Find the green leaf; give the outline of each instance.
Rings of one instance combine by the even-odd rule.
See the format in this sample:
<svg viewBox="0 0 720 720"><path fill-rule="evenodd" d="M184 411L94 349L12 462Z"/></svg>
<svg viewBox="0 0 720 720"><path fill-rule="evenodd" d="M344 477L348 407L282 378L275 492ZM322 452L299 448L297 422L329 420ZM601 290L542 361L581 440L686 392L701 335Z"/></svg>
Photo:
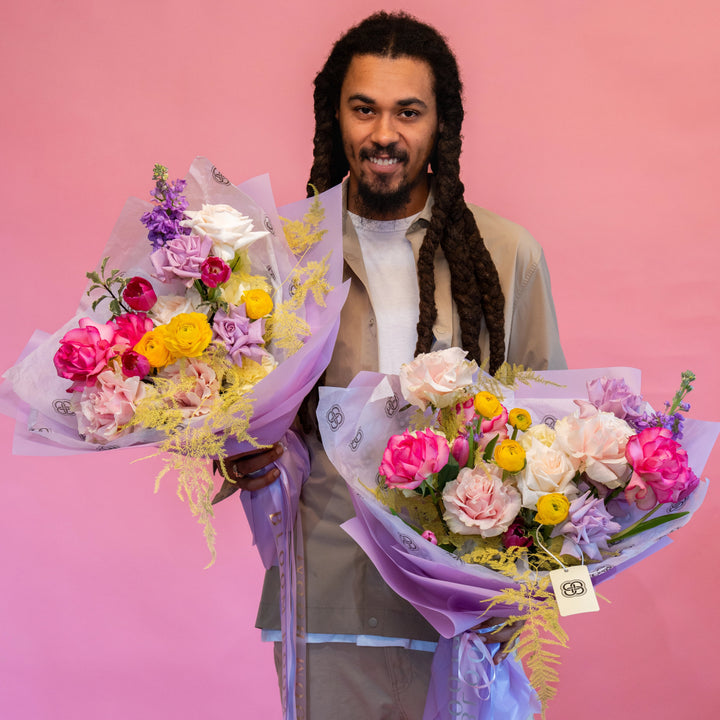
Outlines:
<svg viewBox="0 0 720 720"><path fill-rule="evenodd" d="M653 518L641 523L640 524L624 533L620 533L609 541L609 544L615 544L635 535L645 531L688 515L690 513L686 512L672 513L664 516Z"/></svg>
<svg viewBox="0 0 720 720"><path fill-rule="evenodd" d="M119 303L118 299L113 299L110 303L110 310L113 316L122 314L122 310Z"/></svg>
<svg viewBox="0 0 720 720"><path fill-rule="evenodd" d="M92 304L92 310L94 311L97 307L105 298L105 296L104 296L95 300Z"/></svg>
<svg viewBox="0 0 720 720"><path fill-rule="evenodd" d="M99 283L102 281L101 280L97 272L93 271L85 273L87 278L95 283Z"/></svg>
<svg viewBox="0 0 720 720"><path fill-rule="evenodd" d="M483 454L483 460L488 463L492 458L494 449L497 443L500 436L496 435L487 445Z"/></svg>
<svg viewBox="0 0 720 720"><path fill-rule="evenodd" d="M450 455L447 463L440 471L437 475L437 488L438 492L442 492L447 483L456 479L459 473L460 468L458 463L454 456Z"/></svg>

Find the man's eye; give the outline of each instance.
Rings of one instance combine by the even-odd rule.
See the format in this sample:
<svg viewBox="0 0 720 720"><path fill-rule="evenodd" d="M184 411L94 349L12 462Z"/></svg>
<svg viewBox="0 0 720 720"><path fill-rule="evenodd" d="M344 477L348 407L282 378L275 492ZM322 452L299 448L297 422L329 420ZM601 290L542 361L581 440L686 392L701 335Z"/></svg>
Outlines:
<svg viewBox="0 0 720 720"><path fill-rule="evenodd" d="M361 115L369 115L373 112L372 108L364 106L360 106L355 108L355 112Z"/></svg>
<svg viewBox="0 0 720 720"><path fill-rule="evenodd" d="M404 118L414 118L419 116L419 113L415 110L408 109L401 111L400 116Z"/></svg>

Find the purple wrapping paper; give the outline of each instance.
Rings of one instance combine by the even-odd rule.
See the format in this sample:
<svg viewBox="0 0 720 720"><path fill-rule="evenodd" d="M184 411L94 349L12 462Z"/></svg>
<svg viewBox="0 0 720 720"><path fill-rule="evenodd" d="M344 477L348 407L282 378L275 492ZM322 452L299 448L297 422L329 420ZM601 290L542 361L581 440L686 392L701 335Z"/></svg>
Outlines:
<svg viewBox="0 0 720 720"><path fill-rule="evenodd" d="M377 481L377 469L389 437L406 429L414 408L400 411L404 404L397 376L361 372L347 388L322 388L318 413L323 442L329 457L349 485L357 516L342 525L368 555L390 587L415 606L445 639L458 638L481 621L488 601L503 587L513 584L507 577L483 567L461 563L460 559L426 541L380 503L370 491ZM640 389L640 372L626 368L544 372L540 374L565 387L534 384L506 394L503 403L510 408L518 404L531 412L534 422L561 417L576 410L573 398L586 398L585 381L601 376L624 377L637 393ZM621 553L589 567L595 585L670 543L667 534L685 524L700 505L708 488L705 480L686 501L661 508L657 514L687 511L689 515L613 546ZM466 717L490 719L525 718L538 706L520 667L512 667L508 659L502 663L491 684L492 693ZM464 713L458 693L474 693L473 683L454 684L452 666L462 664L457 646L440 641L424 720L455 717ZM694 471L700 475L718 434L720 424L687 419L683 443ZM500 617L515 613L513 606L495 605L489 614ZM636 511L624 526L640 517L643 511Z"/></svg>

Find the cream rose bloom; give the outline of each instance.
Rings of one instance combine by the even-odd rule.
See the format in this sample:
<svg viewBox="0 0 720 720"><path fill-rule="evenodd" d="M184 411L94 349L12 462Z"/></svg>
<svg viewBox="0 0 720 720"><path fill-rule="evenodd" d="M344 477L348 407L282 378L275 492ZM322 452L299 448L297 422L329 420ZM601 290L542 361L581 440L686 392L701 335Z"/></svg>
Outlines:
<svg viewBox="0 0 720 720"><path fill-rule="evenodd" d="M181 225L190 228L193 234L202 237L209 237L212 241L213 247L212 254L222 259L228 263L232 261L237 251L247 247L257 240L268 235L267 231L253 231L253 224L251 219L230 206L225 204L209 205L203 204L200 211L184 211L188 219L182 221Z"/></svg>
<svg viewBox="0 0 720 720"><path fill-rule="evenodd" d="M466 397L466 387L472 384L474 373L478 370L476 362L464 359L468 353L457 346L443 350L419 355L411 362L402 365L399 374L402 393L407 401L424 410L429 405L439 408L450 407Z"/></svg>
<svg viewBox="0 0 720 720"><path fill-rule="evenodd" d="M157 326L168 324L173 317L180 314L198 312L201 299L197 292L192 287L185 296L173 295L159 296L155 304L149 314Z"/></svg>
<svg viewBox="0 0 720 720"><path fill-rule="evenodd" d="M526 466L516 477L517 486L521 493L523 507L534 509L539 498L543 495L554 493L562 493L570 499L574 499L578 493L577 487L572 481L575 475L575 468L566 454L553 445L548 446L535 437L523 438L523 444L526 454Z"/></svg>
<svg viewBox="0 0 720 720"><path fill-rule="evenodd" d="M539 442L548 447L552 446L555 441L556 434L554 429L543 423L531 426L521 437L520 440L521 445L527 450L532 445L533 441Z"/></svg>
<svg viewBox="0 0 720 720"><path fill-rule="evenodd" d="M629 437L635 433L627 423L608 412L599 412L593 408L594 411L581 418L578 412L563 418L556 423L555 427L557 447L568 455L574 467L581 472L585 472L590 479L611 489L621 486L629 464L625 457L625 449Z"/></svg>

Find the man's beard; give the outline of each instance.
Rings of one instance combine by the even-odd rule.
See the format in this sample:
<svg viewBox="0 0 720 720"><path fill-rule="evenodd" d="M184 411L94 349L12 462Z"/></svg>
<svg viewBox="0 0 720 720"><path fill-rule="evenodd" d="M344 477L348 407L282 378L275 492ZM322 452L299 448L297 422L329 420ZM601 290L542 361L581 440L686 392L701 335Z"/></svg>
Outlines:
<svg viewBox="0 0 720 720"><path fill-rule="evenodd" d="M409 182L405 177L396 188L391 188L382 176L373 176L372 184L362 177L358 178L358 187L357 198L361 216L369 217L381 217L394 216L409 205L412 191L420 180L420 175ZM395 150L392 145L385 148L377 148L378 153L390 158L397 158L400 163L407 161L407 153ZM369 159L374 153L363 148L360 152L361 159Z"/></svg>

